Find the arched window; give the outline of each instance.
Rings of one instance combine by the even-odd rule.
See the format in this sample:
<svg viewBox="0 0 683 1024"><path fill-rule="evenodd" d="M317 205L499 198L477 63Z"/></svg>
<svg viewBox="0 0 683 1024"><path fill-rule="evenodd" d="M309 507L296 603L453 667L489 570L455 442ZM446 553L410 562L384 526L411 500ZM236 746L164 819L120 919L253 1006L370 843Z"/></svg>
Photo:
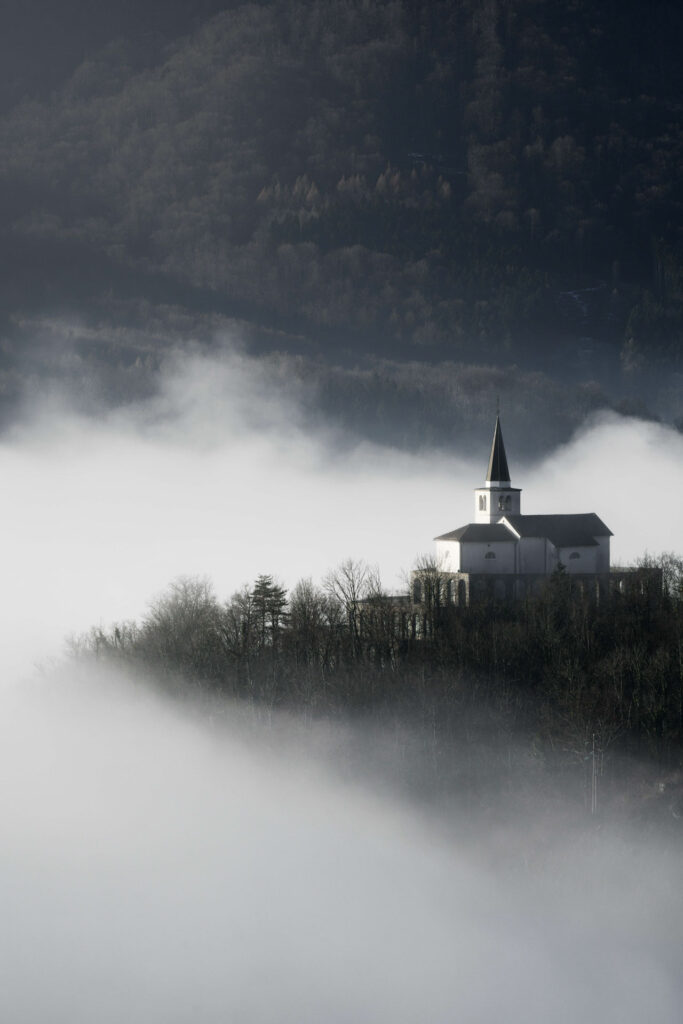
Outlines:
<svg viewBox="0 0 683 1024"><path fill-rule="evenodd" d="M579 553L575 551L570 554L569 558L570 560L574 559L578 559L581 557Z"/></svg>
<svg viewBox="0 0 683 1024"><path fill-rule="evenodd" d="M505 500L505 506L506 510L511 510L511 497L512 496L508 495Z"/></svg>
<svg viewBox="0 0 683 1024"><path fill-rule="evenodd" d="M505 498L502 494L498 500L498 507L501 512L505 509Z"/></svg>
<svg viewBox="0 0 683 1024"><path fill-rule="evenodd" d="M421 582L418 578L413 581L413 602L419 604L422 600L422 587Z"/></svg>
<svg viewBox="0 0 683 1024"><path fill-rule="evenodd" d="M496 557L495 553L492 551L488 551L485 556L485 559L495 559Z"/></svg>
<svg viewBox="0 0 683 1024"><path fill-rule="evenodd" d="M482 511L486 511L486 496L484 495L480 495L479 498L479 510Z"/></svg>

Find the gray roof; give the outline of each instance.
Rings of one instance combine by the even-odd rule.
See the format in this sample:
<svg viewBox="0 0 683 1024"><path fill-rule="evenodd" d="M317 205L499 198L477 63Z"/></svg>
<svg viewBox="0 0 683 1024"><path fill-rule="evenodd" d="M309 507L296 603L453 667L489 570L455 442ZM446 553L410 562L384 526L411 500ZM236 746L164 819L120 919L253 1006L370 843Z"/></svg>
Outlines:
<svg viewBox="0 0 683 1024"><path fill-rule="evenodd" d="M510 481L510 477L499 418L497 416L486 479L488 481Z"/></svg>
<svg viewBox="0 0 683 1024"><path fill-rule="evenodd" d="M556 548L593 546L597 544L596 537L612 536L612 533L597 515L593 513L580 514L534 515L506 515L506 519L521 537L547 537Z"/></svg>
<svg viewBox="0 0 683 1024"><path fill-rule="evenodd" d="M613 535L597 515L593 513L586 514L530 515L506 515L505 519L521 537L549 539L556 548L597 546L597 537ZM481 543L502 542L516 542L517 538L503 522L490 524L469 524L435 538L437 540Z"/></svg>
<svg viewBox="0 0 683 1024"><path fill-rule="evenodd" d="M470 524L435 538L435 540L474 542L516 542L517 539L507 527L501 524Z"/></svg>

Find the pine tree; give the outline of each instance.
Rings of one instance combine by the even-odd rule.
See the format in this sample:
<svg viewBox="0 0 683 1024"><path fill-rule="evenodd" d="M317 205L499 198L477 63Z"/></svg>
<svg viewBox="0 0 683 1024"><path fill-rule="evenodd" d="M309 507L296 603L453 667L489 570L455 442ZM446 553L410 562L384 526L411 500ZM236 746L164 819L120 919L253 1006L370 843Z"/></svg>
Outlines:
<svg viewBox="0 0 683 1024"><path fill-rule="evenodd" d="M287 594L286 590L275 582L272 576L263 574L257 577L252 593L253 606L257 627L258 644L262 649L269 646L277 648L280 632L286 616Z"/></svg>

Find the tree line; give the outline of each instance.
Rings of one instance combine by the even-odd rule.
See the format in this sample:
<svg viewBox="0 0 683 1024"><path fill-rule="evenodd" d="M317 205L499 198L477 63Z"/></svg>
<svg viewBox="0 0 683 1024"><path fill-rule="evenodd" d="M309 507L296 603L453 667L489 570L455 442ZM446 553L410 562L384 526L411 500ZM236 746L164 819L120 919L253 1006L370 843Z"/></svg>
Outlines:
<svg viewBox="0 0 683 1024"><path fill-rule="evenodd" d="M599 602L575 591L567 573L555 573L540 592L518 602L483 601L460 609L444 603L444 576L435 564L422 561L423 597L419 606L408 596L390 597L384 591L378 573L364 563L348 559L318 583L303 578L289 591L266 573L221 603L207 579L179 578L151 604L142 620L92 630L71 644L77 657L102 659L141 670L170 692L232 697L266 709L280 708L315 715L382 715L408 723L427 724L440 744L469 736L476 720L494 737L518 735L548 756L582 760L591 750L632 752L666 766L679 765L683 749L683 559L672 554L641 560L641 568L658 568L659 575L633 573L634 585Z"/></svg>

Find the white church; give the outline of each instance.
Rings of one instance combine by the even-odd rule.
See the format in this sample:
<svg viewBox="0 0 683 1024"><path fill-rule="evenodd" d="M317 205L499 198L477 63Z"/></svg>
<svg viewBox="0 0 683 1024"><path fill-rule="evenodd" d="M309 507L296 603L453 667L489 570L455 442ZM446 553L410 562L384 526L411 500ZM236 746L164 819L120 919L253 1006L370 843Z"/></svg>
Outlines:
<svg viewBox="0 0 683 1024"><path fill-rule="evenodd" d="M580 589L589 588L598 596L608 584L610 571L610 530L595 513L535 515L524 515L521 511L521 488L512 488L500 422L497 417L485 484L474 491L474 521L436 538L437 563L447 582L447 601L457 605L468 604L479 597L491 596L498 599L516 599L537 591L553 572L564 569ZM420 584L418 572L413 578L413 601L419 601Z"/></svg>

